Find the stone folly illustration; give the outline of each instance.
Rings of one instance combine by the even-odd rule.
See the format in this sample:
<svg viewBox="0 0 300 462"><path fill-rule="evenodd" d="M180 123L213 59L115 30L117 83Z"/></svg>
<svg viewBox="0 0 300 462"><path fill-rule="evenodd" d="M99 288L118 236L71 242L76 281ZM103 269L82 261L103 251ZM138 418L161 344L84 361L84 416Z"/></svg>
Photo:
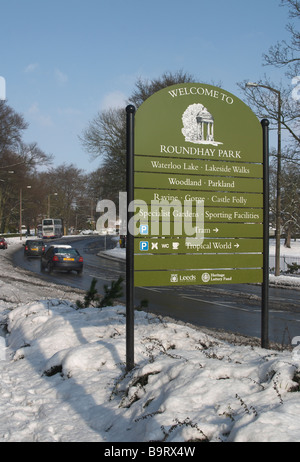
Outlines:
<svg viewBox="0 0 300 462"><path fill-rule="evenodd" d="M207 144L218 145L223 143L214 140L214 119L212 115L203 105L199 103L194 103L196 104L189 105L185 111L182 116L182 120L183 124L182 133L184 136L186 142L191 142L197 144Z"/></svg>

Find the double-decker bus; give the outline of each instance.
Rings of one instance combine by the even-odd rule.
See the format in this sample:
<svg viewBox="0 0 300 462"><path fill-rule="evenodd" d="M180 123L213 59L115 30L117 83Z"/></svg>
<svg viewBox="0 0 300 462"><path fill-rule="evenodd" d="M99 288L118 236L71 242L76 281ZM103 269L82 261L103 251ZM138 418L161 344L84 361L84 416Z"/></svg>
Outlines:
<svg viewBox="0 0 300 462"><path fill-rule="evenodd" d="M57 238L62 237L63 233L62 219L56 219L48 218L42 220L42 236L44 239L51 238Z"/></svg>

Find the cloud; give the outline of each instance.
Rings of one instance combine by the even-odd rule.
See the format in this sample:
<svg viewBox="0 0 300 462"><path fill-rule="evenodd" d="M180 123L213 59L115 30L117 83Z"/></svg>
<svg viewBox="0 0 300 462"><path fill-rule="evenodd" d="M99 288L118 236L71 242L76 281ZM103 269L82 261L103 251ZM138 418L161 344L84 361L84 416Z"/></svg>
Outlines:
<svg viewBox="0 0 300 462"><path fill-rule="evenodd" d="M64 73L58 69L55 69L54 76L55 74L55 78L58 84L62 85L68 82L68 76Z"/></svg>
<svg viewBox="0 0 300 462"><path fill-rule="evenodd" d="M44 127L49 127L53 126L53 122L50 116L42 114L39 108L39 104L35 101L30 107L27 112L30 118L31 117L36 122L40 125Z"/></svg>
<svg viewBox="0 0 300 462"><path fill-rule="evenodd" d="M101 110L105 110L111 108L116 108L125 107L126 105L126 101L127 97L120 91L117 91L109 93L103 97L101 104Z"/></svg>
<svg viewBox="0 0 300 462"><path fill-rule="evenodd" d="M63 108L58 108L58 114L60 115L73 116L77 116L82 114L82 112L78 109L71 107L67 107Z"/></svg>
<svg viewBox="0 0 300 462"><path fill-rule="evenodd" d="M27 65L25 69L24 70L25 73L31 73L35 71L39 66L38 63L32 63L28 65Z"/></svg>

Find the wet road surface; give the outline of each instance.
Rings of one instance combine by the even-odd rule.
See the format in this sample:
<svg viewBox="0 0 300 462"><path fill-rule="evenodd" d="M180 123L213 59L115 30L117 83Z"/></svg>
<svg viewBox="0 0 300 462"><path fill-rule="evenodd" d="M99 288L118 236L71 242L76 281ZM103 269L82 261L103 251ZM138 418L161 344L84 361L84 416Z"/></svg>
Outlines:
<svg viewBox="0 0 300 462"><path fill-rule="evenodd" d="M136 305L139 305L141 300L147 299L149 311L199 326L215 329L221 329L226 331L261 338L261 289L259 285L240 284L242 285L202 286L143 288L135 288ZM84 270L81 276L74 273L55 272L51 274L40 272L40 262L39 258L24 259L23 250L16 253L14 257L15 264L33 272L43 278L56 283L87 290L90 286L92 278L97 278L97 292L101 293L104 284L110 285L111 281L116 280L121 275L125 279L125 261L118 261L105 258L96 254L102 251L114 247L115 243L111 236L99 236L95 237L78 237L70 239L70 244L79 250L84 259ZM270 341L290 345L293 337L300 335L300 291L287 289L270 288L269 313L269 335ZM66 237L62 241L66 243ZM125 302L125 296L121 300Z"/></svg>

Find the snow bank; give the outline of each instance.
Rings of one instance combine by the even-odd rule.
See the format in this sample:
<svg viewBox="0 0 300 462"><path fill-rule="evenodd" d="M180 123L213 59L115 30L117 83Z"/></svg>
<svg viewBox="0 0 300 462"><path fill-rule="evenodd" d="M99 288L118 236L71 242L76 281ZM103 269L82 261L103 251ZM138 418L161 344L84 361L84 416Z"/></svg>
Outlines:
<svg viewBox="0 0 300 462"><path fill-rule="evenodd" d="M92 308L77 310L73 304L56 300L45 300L20 306L9 313L7 359L0 362L0 441L68 441L134 442L259 441L300 441L300 404L299 395L300 361L292 352L277 352L249 346L236 346L218 340L198 330L171 322L166 322L159 317L139 311L135 315L135 368L128 374L125 369L126 353L126 331L124 306L99 309Z"/></svg>

